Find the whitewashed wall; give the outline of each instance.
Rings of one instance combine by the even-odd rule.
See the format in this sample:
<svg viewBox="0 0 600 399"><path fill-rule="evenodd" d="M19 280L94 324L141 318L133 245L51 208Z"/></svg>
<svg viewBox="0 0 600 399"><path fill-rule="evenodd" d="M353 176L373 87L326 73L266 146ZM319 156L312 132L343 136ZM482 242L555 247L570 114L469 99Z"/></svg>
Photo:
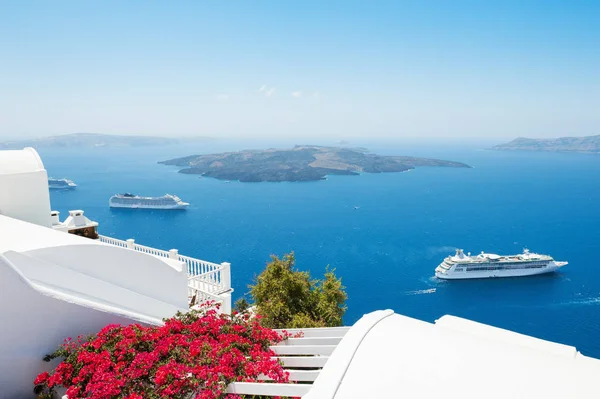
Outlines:
<svg viewBox="0 0 600 399"><path fill-rule="evenodd" d="M7 151L0 151L0 214L48 227L50 226L50 201L48 187L48 176L43 164L36 151L32 148L27 148L23 150Z"/></svg>
<svg viewBox="0 0 600 399"><path fill-rule="evenodd" d="M70 245L57 247L34 249L23 253L33 257L71 269L99 280L184 309L188 307L187 288L187 271L182 267L184 263L173 260L160 259L150 255L114 246L100 244L89 239L76 237L91 244L86 245ZM114 300L117 304L122 302L116 296ZM147 310L150 314L154 313L151 308ZM61 234L67 234L53 231L52 233Z"/></svg>
<svg viewBox="0 0 600 399"><path fill-rule="evenodd" d="M0 399L34 398L33 381L38 372L49 371L54 364L43 362L43 357L54 350L68 336L74 337L78 335L95 333L106 325L111 323L126 324L131 323L131 319L65 301L41 294L32 287L23 276L0 258L0 312L1 318L0 323Z"/></svg>

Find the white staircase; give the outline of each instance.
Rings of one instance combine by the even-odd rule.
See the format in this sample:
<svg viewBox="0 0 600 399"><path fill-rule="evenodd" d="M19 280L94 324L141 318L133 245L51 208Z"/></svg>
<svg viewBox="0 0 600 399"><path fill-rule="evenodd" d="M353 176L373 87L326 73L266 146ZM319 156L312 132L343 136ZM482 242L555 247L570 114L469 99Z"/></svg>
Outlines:
<svg viewBox="0 0 600 399"><path fill-rule="evenodd" d="M285 371L289 373L289 383L270 383L268 377L262 377L263 382L234 382L229 385L227 392L244 395L281 396L300 397L308 393L312 387L312 383L316 380L331 355L350 327L335 327L331 328L315 328L297 329L275 330L280 333L287 332L293 335L301 334L302 338L288 338L277 345L271 347L284 367Z"/></svg>

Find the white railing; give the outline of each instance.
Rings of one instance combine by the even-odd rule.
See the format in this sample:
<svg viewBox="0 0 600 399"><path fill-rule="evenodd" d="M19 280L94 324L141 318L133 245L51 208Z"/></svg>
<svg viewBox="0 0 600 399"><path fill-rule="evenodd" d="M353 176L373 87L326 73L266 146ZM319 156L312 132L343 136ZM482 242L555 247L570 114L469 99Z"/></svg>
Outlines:
<svg viewBox="0 0 600 399"><path fill-rule="evenodd" d="M134 250L148 254L156 256L168 258L172 258L172 256L170 256L170 252L169 252L162 250L137 244L134 243L133 248Z"/></svg>
<svg viewBox="0 0 600 399"><path fill-rule="evenodd" d="M109 244L125 248L129 247L128 246L128 242L120 240L105 236L99 235L99 241Z"/></svg>
<svg viewBox="0 0 600 399"><path fill-rule="evenodd" d="M216 271L198 275L190 276L188 278L188 285L193 288L213 293L219 293L222 291L227 290L227 288L219 279L219 275L221 271Z"/></svg>
<svg viewBox="0 0 600 399"><path fill-rule="evenodd" d="M219 295L214 295L208 292L200 290L188 285L188 299L190 307L210 301L221 304L222 306L226 305L222 297L218 296Z"/></svg>
<svg viewBox="0 0 600 399"><path fill-rule="evenodd" d="M181 255L180 254L179 260L186 263L189 275L200 275L222 269L222 265L201 260Z"/></svg>
<svg viewBox="0 0 600 399"><path fill-rule="evenodd" d="M230 264L226 262L219 264L181 255L174 249L167 251L154 248L138 244L132 239L124 240L115 239L107 236L99 235L99 241L108 244L144 253L149 255L177 260L185 264L188 276L188 298L195 298L194 304L200 303L211 300L223 303L224 311L230 313L231 303L231 299L229 295L227 304L219 295L232 292L231 285L230 268Z"/></svg>

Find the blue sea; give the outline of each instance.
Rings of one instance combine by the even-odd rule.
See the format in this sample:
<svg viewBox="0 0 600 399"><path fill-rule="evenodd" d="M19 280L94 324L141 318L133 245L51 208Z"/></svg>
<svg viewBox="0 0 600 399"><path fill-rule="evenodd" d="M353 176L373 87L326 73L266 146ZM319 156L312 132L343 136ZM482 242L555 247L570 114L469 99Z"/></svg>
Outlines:
<svg viewBox="0 0 600 399"><path fill-rule="evenodd" d="M345 324L351 325L364 314L377 309L392 309L399 313L431 322L447 313L577 347L582 353L600 358L600 155L487 151L482 145L448 146L378 143L359 143L378 153L435 157L469 163L474 169L422 168L403 173L332 176L325 181L302 183L232 183L177 173L178 168L156 164L161 160L193 154L268 147L271 143L214 142L162 147L43 150L39 151L50 176L71 178L79 185L74 192L51 192L52 207L66 217L69 209L83 209L88 217L99 222L99 233L122 239L133 238L139 243L164 249L177 248L183 254L215 262L231 261L234 299L248 292L248 286L272 255L295 251L298 267L320 278L328 264L342 277L348 296ZM460 281L439 281L432 277L435 267L457 247L475 253L482 251L504 254L520 253L524 247L570 263L556 274L525 278ZM193 205L186 211L110 210L107 203L110 196L123 191L146 195L174 193Z"/></svg>

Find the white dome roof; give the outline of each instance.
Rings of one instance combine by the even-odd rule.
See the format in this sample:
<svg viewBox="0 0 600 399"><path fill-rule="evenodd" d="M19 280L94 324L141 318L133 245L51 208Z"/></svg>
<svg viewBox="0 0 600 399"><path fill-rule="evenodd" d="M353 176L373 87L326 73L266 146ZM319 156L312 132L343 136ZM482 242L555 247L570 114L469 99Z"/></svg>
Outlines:
<svg viewBox="0 0 600 399"><path fill-rule="evenodd" d="M14 150L0 151L0 174L12 174L34 172L38 172L44 170L44 165L36 150L30 147L28 147L21 150Z"/></svg>
<svg viewBox="0 0 600 399"><path fill-rule="evenodd" d="M12 150L0 151L0 214L47 227L51 227L50 208L50 202L48 186L48 177L41 160L35 149L28 147L22 150Z"/></svg>

